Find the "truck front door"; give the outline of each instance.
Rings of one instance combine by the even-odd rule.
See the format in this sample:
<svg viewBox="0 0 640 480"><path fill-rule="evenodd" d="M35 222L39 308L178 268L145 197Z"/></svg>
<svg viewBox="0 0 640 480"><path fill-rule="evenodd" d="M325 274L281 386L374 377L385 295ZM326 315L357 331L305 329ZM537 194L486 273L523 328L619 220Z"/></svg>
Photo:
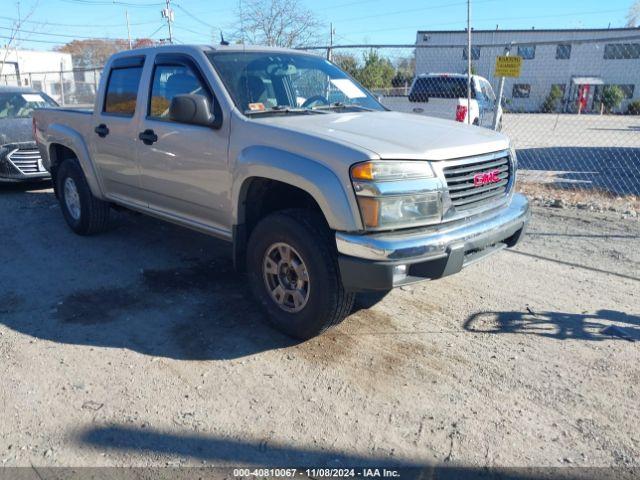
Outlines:
<svg viewBox="0 0 640 480"><path fill-rule="evenodd" d="M175 95L194 94L205 96L213 107L215 100L212 90L193 59L183 54L161 54L156 57L152 73L147 110L139 125L138 160L141 171L141 185L145 193L150 208L176 219L198 224L223 236L229 234L229 208L228 187L231 183L227 164L228 128L214 129L210 127L177 123L169 119L169 108Z"/></svg>

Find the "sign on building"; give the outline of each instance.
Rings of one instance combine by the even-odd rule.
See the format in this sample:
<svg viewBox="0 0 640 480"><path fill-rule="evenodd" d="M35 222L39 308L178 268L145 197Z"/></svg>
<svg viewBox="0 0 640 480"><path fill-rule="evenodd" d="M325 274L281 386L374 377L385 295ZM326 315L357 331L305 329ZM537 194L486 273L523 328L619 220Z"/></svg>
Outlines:
<svg viewBox="0 0 640 480"><path fill-rule="evenodd" d="M522 57L518 56L498 56L496 60L495 75L497 77L519 77L521 73Z"/></svg>

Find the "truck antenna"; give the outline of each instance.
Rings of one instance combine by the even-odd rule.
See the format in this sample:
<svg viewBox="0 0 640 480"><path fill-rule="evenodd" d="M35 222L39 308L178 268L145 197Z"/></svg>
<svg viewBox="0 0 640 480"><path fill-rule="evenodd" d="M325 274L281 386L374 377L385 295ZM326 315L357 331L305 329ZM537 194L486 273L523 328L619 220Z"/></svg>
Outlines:
<svg viewBox="0 0 640 480"><path fill-rule="evenodd" d="M223 33L224 32L220 31L220 45L224 46L228 46L229 44L229 42L224 39Z"/></svg>

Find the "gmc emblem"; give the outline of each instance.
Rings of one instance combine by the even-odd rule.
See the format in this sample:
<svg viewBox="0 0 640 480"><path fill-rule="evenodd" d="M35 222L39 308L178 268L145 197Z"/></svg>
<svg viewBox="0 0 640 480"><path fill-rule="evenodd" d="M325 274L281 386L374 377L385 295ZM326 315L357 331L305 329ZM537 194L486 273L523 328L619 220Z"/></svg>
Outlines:
<svg viewBox="0 0 640 480"><path fill-rule="evenodd" d="M500 170L496 169L488 172L484 172L476 174L473 178L474 186L477 187L493 183L497 183L501 181L500 174Z"/></svg>

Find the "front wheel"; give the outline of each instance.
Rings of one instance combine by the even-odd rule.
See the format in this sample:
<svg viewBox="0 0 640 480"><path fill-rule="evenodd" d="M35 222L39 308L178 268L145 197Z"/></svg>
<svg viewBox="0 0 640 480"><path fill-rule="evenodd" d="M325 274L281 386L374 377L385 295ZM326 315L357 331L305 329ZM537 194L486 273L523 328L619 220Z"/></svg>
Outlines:
<svg viewBox="0 0 640 480"><path fill-rule="evenodd" d="M254 229L249 240L247 255L247 266L252 291L266 311L269 321L275 328L292 337L305 340L318 335L342 321L352 310L355 295L344 290L339 271L335 246L332 242L331 232L320 215L316 212L304 210L286 210L266 216Z"/></svg>

